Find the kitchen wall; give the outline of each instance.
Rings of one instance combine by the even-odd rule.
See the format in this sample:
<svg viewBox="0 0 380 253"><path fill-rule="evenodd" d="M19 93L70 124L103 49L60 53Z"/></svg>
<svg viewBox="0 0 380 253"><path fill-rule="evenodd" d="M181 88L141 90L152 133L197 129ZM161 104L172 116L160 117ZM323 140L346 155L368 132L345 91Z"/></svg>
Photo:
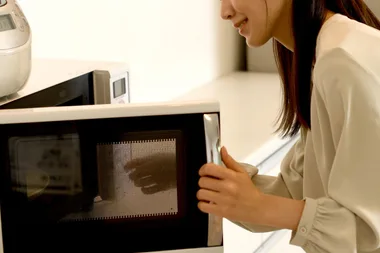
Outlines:
<svg viewBox="0 0 380 253"><path fill-rule="evenodd" d="M380 1L378 0L364 0L374 13L380 18Z"/></svg>
<svg viewBox="0 0 380 253"><path fill-rule="evenodd" d="M89 60L122 61L130 64L132 101L159 100L166 100L184 93L191 89L237 69L244 61L242 40L229 22L222 21L219 16L220 0L214 0L158 0L87 0L73 1L51 0L19 0L32 28L33 36L33 56L40 58L71 58Z"/></svg>

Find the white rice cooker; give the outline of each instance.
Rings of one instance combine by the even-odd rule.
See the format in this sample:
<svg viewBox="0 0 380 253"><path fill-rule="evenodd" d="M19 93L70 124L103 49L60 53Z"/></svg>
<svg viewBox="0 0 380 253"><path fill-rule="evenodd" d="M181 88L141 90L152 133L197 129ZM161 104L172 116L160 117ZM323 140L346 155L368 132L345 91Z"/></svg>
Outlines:
<svg viewBox="0 0 380 253"><path fill-rule="evenodd" d="M2 97L18 92L26 83L29 77L31 69L31 33L29 25L22 11L15 0L0 0L0 97Z"/></svg>

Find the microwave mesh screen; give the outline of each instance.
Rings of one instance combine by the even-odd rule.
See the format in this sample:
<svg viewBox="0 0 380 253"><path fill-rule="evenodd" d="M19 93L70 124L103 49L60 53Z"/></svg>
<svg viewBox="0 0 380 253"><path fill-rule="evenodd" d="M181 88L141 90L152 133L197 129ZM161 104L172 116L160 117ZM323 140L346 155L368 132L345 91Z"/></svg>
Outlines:
<svg viewBox="0 0 380 253"><path fill-rule="evenodd" d="M66 217L64 220L73 220L78 221L89 220L122 219L177 215L178 211L177 190L177 171L176 138L168 138L166 139L140 140L106 143L97 144L98 169L98 196L95 197L93 207L91 211L79 213L74 213Z"/></svg>

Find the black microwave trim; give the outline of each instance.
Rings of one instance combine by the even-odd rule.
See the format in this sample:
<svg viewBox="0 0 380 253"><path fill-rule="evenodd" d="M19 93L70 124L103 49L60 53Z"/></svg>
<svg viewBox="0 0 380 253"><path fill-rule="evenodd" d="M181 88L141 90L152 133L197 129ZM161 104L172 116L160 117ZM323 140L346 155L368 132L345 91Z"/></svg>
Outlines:
<svg viewBox="0 0 380 253"><path fill-rule="evenodd" d="M137 223L116 222L118 223L100 221L87 223L87 226L79 226L74 227L70 224L37 224L33 227L22 223L22 213L14 212L17 207L9 208L13 203L9 196L9 182L5 179L10 177L8 170L1 170L1 195L2 207L4 247L5 252L11 251L16 252L26 249L33 249L43 252L41 244L52 250L48 246L60 245L58 250L71 250L75 249L96 250L103 246L109 250L122 248L124 252L137 252L208 247L208 223L210 216L198 210L197 205L196 192L198 188L198 170L208 158L204 155L194 157L184 157L183 161L190 167L188 171L191 181L183 180L183 186L187 191L185 199L187 200L187 214L186 219L158 220L147 223ZM204 121L204 112L184 115L149 116L129 118L97 119L42 123L31 123L0 125L1 136L0 161L9 161L7 155L6 138L20 133L24 135L80 132L84 144L83 149L87 158L94 156L96 151L94 145L96 139L104 141L107 137L106 128L112 126L114 136L122 130L134 128L139 131L165 130L182 129L184 138L183 143L187 150L184 154L207 154L205 142L206 138L204 124L193 123ZM94 167L94 160L89 159L82 162L83 166L89 168ZM149 238L144 244L139 243L136 238ZM42 234L45 241L37 243ZM67 241L67 235L71 235L71 240ZM210 112L219 117L219 113ZM0 167L8 166L3 163ZM58 239L66 237L66 240Z"/></svg>
<svg viewBox="0 0 380 253"><path fill-rule="evenodd" d="M67 81L63 82L42 90L23 97L18 98L8 103L6 103L0 106L0 109L8 109L31 108L49 107L58 106L94 105L93 76L93 71L85 74L78 76Z"/></svg>

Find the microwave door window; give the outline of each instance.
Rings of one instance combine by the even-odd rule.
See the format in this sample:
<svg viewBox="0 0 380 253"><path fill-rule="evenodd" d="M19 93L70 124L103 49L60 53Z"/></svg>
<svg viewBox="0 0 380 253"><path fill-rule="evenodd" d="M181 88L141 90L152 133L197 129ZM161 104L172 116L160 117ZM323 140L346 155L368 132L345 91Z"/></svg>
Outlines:
<svg viewBox="0 0 380 253"><path fill-rule="evenodd" d="M18 192L25 194L30 200L41 195L74 195L82 191L81 159L80 154L80 145L78 135L72 134L58 136L44 136L22 137L13 137L9 139L10 156L11 164L12 190Z"/></svg>
<svg viewBox="0 0 380 253"><path fill-rule="evenodd" d="M94 203L93 207L90 211L73 213L65 217L64 221L106 220L111 219L121 219L126 220L130 219L155 217L166 216L176 216L178 213L177 188L177 152L176 148L177 142L176 138L143 139L145 133L136 133L132 138L127 134L123 137L123 141L104 143L98 143L97 147L98 181L98 194L94 199ZM157 134L153 134L153 136L160 136ZM138 140L140 136L142 139Z"/></svg>

